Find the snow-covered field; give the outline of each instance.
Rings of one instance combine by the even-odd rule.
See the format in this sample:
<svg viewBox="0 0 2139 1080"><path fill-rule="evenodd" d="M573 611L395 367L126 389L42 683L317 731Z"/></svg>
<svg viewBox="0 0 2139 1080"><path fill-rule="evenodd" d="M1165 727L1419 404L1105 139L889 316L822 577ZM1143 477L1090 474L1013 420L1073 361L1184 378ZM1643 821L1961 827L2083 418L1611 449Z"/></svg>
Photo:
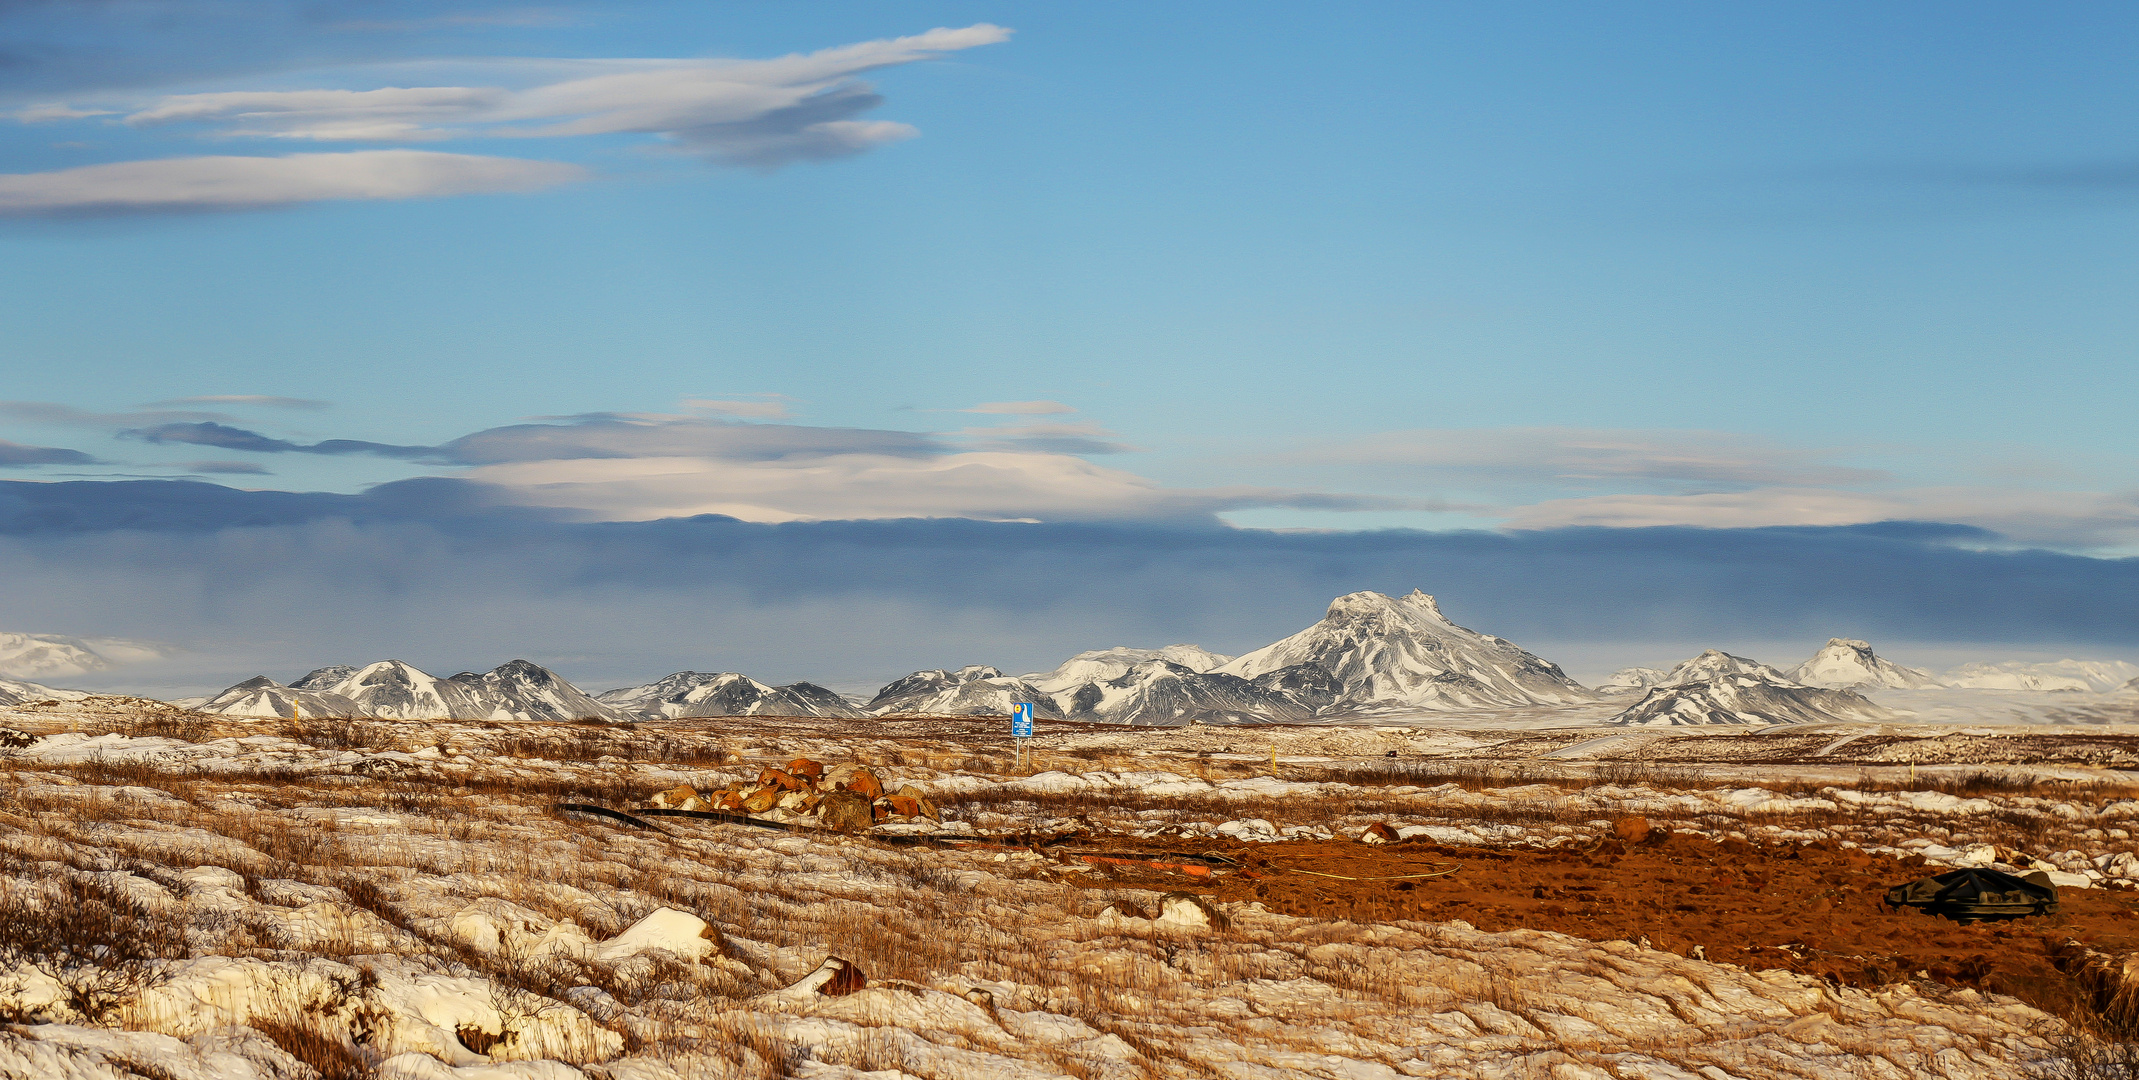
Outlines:
<svg viewBox="0 0 2139 1080"><path fill-rule="evenodd" d="M2013 999L1914 980L1867 990L1709 962L1637 943L1446 922L1319 920L1093 880L1091 866L1024 845L922 847L668 819L652 831L552 809L564 801L630 808L673 785L729 786L796 755L857 762L929 792L946 819L879 830L957 836L1062 833L1169 840L1352 837L1379 820L1408 835L1486 846L1592 844L1629 812L1682 831L1771 841L1825 839L1922 854L1933 864L1984 865L2021 849L2057 867L2069 887L2118 885L2139 875L2137 776L2085 764L2011 765L2039 781L1971 792L1960 767L1851 756L1876 738L1787 765L1744 763L1753 735L1696 742L1732 752L1702 767L1611 759L1594 730L1549 737L1421 728L1067 730L1041 738L1029 775L967 725L849 721L688 721L624 729L558 724L232 721L135 701L94 698L0 713L35 742L0 752L11 796L0 812L0 1014L0 1075L29 1077L802 1078L1100 1077L2028 1077L2050 1067L2062 1024Z"/></svg>

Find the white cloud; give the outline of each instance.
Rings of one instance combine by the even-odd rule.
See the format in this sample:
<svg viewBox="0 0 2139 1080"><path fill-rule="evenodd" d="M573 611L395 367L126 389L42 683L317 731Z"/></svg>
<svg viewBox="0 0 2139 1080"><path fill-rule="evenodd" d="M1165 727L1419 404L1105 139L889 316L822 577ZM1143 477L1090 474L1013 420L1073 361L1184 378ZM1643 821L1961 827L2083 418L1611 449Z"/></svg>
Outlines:
<svg viewBox="0 0 2139 1080"><path fill-rule="evenodd" d="M1023 451L1079 455L1136 452L1141 448L1117 440L1112 432L1095 422L1059 422L1029 421L986 428L967 428L959 434L960 440L973 449Z"/></svg>
<svg viewBox="0 0 2139 1080"><path fill-rule="evenodd" d="M54 122L100 116L113 115L114 110L87 108L76 108L60 103L46 103L18 109L6 115L20 123L29 124Z"/></svg>
<svg viewBox="0 0 2139 1080"><path fill-rule="evenodd" d="M171 96L126 116L127 125L143 127L190 121L223 121L232 124L221 133L233 136L273 137L324 140L403 140L447 138L450 132L430 125L457 121L501 102L507 95L499 89L451 87L405 88L391 87L365 91L330 89L294 91L239 91Z"/></svg>
<svg viewBox="0 0 2139 1080"><path fill-rule="evenodd" d="M944 445L929 435L902 431L736 422L710 418L595 413L558 424L523 424L483 430L455 440L438 449L444 459L469 466L577 459L627 459L692 458L729 463L809 459L843 455L922 457L945 453Z"/></svg>
<svg viewBox="0 0 2139 1080"><path fill-rule="evenodd" d="M1803 486L1870 483L1887 479L1885 472L1834 464L1834 452L1786 447L1750 436L1710 431L1538 427L1482 429L1426 429L1386 432L1292 457L1298 463L1425 469L1450 480L1578 487L1646 483L1670 486L1718 487Z"/></svg>
<svg viewBox="0 0 2139 1080"><path fill-rule="evenodd" d="M1324 509L1397 509L1390 500L1262 488L1168 489L1149 479L1059 454L975 452L923 457L851 454L741 462L698 457L594 458L518 462L473 468L467 477L509 488L528 504L573 510L601 520L638 520L716 513L755 522L884 518L968 518L1003 521L1203 519L1221 511L1251 507L1298 505Z"/></svg>
<svg viewBox="0 0 2139 1080"><path fill-rule="evenodd" d="M1076 409L1063 403L1047 400L983 403L961 411L978 414L1030 416L1028 415L1054 415L1074 413Z"/></svg>
<svg viewBox="0 0 2139 1080"><path fill-rule="evenodd" d="M1776 487L1740 492L1681 495L1623 494L1546 501L1509 510L1504 521L1513 529L1546 529L1572 526L1745 528L1777 526L1836 526L1894 520L1930 521L1978 526L2019 542L2078 547L2128 547L2139 543L2139 493L2025 491L2007 488L1930 487L1879 492L1864 492L1804 487Z"/></svg>
<svg viewBox="0 0 2139 1080"><path fill-rule="evenodd" d="M482 193L533 191L583 179L589 174L576 164L407 150L375 150L344 153L297 154L275 157L209 156L112 163L41 173L0 175L0 215L80 214L265 208L321 200L400 199Z"/></svg>
<svg viewBox="0 0 2139 1080"><path fill-rule="evenodd" d="M129 112L125 123L140 127L187 123L211 125L218 135L313 140L422 140L477 136L531 138L636 133L662 136L688 151L730 164L762 166L852 154L919 134L909 124L855 119L882 101L857 75L1008 39L1011 31L986 23L769 59L632 59L522 62L494 67L502 74L565 76L529 86L391 86L368 89L245 90L168 96Z"/></svg>
<svg viewBox="0 0 2139 1080"><path fill-rule="evenodd" d="M714 513L758 522L954 516L994 520L1193 519L1207 522L1222 511L1278 506L1331 510L1417 509L1413 501L1261 487L1176 489L1128 472L1100 467L1038 439L961 451L926 433L731 421L702 417L596 414L559 423L523 424L477 432L437 448L440 459L471 467L464 476L510 489L526 504L571 510L595 519L630 521Z"/></svg>

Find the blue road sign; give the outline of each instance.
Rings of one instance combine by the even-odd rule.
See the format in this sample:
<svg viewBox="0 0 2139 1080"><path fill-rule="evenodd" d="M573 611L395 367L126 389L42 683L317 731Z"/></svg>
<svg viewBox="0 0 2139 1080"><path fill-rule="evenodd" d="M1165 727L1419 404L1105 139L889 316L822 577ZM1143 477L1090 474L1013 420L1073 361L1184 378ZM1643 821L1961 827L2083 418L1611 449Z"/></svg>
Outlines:
<svg viewBox="0 0 2139 1080"><path fill-rule="evenodd" d="M1032 738L1034 722L1033 704L1028 702L1014 703L1011 717L1013 738Z"/></svg>

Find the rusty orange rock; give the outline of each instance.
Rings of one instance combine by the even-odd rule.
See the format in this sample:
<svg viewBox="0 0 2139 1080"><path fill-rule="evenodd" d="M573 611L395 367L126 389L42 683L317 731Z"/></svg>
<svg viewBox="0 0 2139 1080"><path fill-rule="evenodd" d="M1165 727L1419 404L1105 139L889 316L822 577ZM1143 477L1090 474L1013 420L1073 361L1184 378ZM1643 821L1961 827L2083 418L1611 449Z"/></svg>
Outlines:
<svg viewBox="0 0 2139 1080"><path fill-rule="evenodd" d="M1639 844L1649 839L1652 830L1650 824L1644 816L1635 815L1621 818L1614 822L1613 831L1616 837L1628 843Z"/></svg>
<svg viewBox="0 0 2139 1080"><path fill-rule="evenodd" d="M743 810L744 800L742 794L735 791L724 790L718 793L719 798L713 802L717 809L727 811Z"/></svg>
<svg viewBox="0 0 2139 1080"><path fill-rule="evenodd" d="M650 801L650 805L662 808L679 808L686 801L699 795L690 785L680 785L674 788L655 794Z"/></svg>
<svg viewBox="0 0 2139 1080"><path fill-rule="evenodd" d="M766 787L751 793L742 800L742 808L748 812L755 814L767 812L776 805L782 792L778 788Z"/></svg>
<svg viewBox="0 0 2139 1080"><path fill-rule="evenodd" d="M910 817L919 816L920 812L919 801L911 797L900 795L886 796L884 801L889 807L891 813L898 815Z"/></svg>
<svg viewBox="0 0 2139 1080"><path fill-rule="evenodd" d="M941 821L940 811L924 793L910 784L901 787L895 794L914 800L917 806L916 815Z"/></svg>
<svg viewBox="0 0 2139 1080"><path fill-rule="evenodd" d="M1373 844L1384 844L1396 842L1399 838L1395 830L1383 822L1376 822L1369 825L1359 838L1360 843Z"/></svg>
<svg viewBox="0 0 2139 1080"><path fill-rule="evenodd" d="M872 771L866 768L858 768L845 786L846 790L861 794L872 800L879 798L885 793L881 782Z"/></svg>
<svg viewBox="0 0 2139 1080"><path fill-rule="evenodd" d="M785 770L794 775L805 779L813 784L821 780L826 770L822 763L803 757L798 757L788 763Z"/></svg>
<svg viewBox="0 0 2139 1080"><path fill-rule="evenodd" d="M777 788L782 791L799 791L810 785L796 775L781 769L768 767L761 772L758 781L760 786Z"/></svg>

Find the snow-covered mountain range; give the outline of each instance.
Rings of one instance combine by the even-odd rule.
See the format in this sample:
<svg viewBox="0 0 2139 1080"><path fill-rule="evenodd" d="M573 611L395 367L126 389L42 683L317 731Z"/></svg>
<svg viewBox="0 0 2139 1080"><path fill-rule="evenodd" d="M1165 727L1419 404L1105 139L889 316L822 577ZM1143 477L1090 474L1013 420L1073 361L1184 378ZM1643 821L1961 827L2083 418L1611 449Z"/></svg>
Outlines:
<svg viewBox="0 0 2139 1080"><path fill-rule="evenodd" d="M290 716L293 705L308 717L357 716L402 719L426 718L516 720L624 719L623 714L598 701L545 667L517 659L485 673L463 672L442 680L399 660L385 660L360 668L340 666L317 669L287 686L262 675L229 688L198 706L199 711L228 716Z"/></svg>
<svg viewBox="0 0 2139 1080"><path fill-rule="evenodd" d="M1959 688L2022 691L2076 692L2110 692L2131 686L2139 676L2139 665L2118 661L2085 661L2066 659L2040 663L2010 662L1970 663L1952 669L1945 674L1946 685Z"/></svg>
<svg viewBox="0 0 2139 1080"><path fill-rule="evenodd" d="M1774 680L1757 673L1731 672L1715 677L1653 687L1640 701L1608 722L1613 724L1635 726L1667 726L1725 724L1825 723L1838 721L1891 719L1896 715L1852 690L1821 688Z"/></svg>
<svg viewBox="0 0 2139 1080"><path fill-rule="evenodd" d="M1127 674L1132 667L1153 660L1164 661L1196 673L1213 672L1235 658L1222 654L1214 653L1192 644L1174 644L1158 649L1139 649L1120 646L1080 653L1052 671L1027 674L1021 677L1028 683L1048 693L1071 689L1085 684L1107 682Z"/></svg>
<svg viewBox="0 0 2139 1080"><path fill-rule="evenodd" d="M1678 686L1715 680L1729 675L1745 674L1784 684L1794 684L1793 680L1776 669L1749 658L1710 649L1669 669L1637 668L1622 669L1598 688L1603 691L1643 690L1657 686Z"/></svg>
<svg viewBox="0 0 2139 1080"><path fill-rule="evenodd" d="M918 671L885 685L867 704L810 682L770 685L736 672L679 671L654 682L589 695L547 668L519 659L489 671L439 678L399 660L319 668L286 685L258 676L195 704L204 712L233 716L360 716L392 719L645 720L752 715L858 718L874 715L1002 715L1029 701L1039 717L1126 725L1233 724L1340 721L1423 713L1523 710L1546 716L1568 706L1592 721L1616 699L1640 696L1607 722L1621 725L1795 723L1889 719L1959 691L2066 692L2100 695L2108 708L2139 694L2139 665L2118 661L1997 662L1962 665L1941 677L1879 657L1864 640L1834 637L1804 662L1783 669L1714 649L1671 666L1623 668L1592 691L1574 682L1558 666L1500 638L1449 621L1433 597L1416 590L1403 598L1365 591L1335 598L1320 621L1288 637L1234 658L1188 643L1147 650L1122 646L1079 653L1052 670L1016 676L986 665ZM60 669L98 662L81 639L0 633L0 656ZM0 677L0 706L81 694ZM1888 693L1907 699L1898 712Z"/></svg>
<svg viewBox="0 0 2139 1080"><path fill-rule="evenodd" d="M1290 637L1233 659L1189 644L1154 650L1119 648L1079 654L1053 671L1012 678L989 666L917 672L886 687L868 706L873 713L981 714L1006 712L1012 702L1033 702L1037 716L1139 725L1226 724L1335 719L1385 712L1461 710L1589 702L1597 696L1569 679L1557 666L1501 638L1472 631L1447 620L1432 597L1417 591L1400 599L1369 591L1333 600L1322 620Z"/></svg>
<svg viewBox="0 0 2139 1080"><path fill-rule="evenodd" d="M706 673L687 671L674 673L654 683L610 690L597 695L597 700L622 713L648 719L756 715L835 717L855 718L870 715L831 690L805 681L782 686L770 686L734 672Z"/></svg>
<svg viewBox="0 0 2139 1080"><path fill-rule="evenodd" d="M1061 719L1052 697L1038 686L989 666L969 665L956 670L936 669L919 671L886 685L869 703L866 710L872 714L1000 715L1009 713L1015 703L1033 702L1037 717Z"/></svg>

